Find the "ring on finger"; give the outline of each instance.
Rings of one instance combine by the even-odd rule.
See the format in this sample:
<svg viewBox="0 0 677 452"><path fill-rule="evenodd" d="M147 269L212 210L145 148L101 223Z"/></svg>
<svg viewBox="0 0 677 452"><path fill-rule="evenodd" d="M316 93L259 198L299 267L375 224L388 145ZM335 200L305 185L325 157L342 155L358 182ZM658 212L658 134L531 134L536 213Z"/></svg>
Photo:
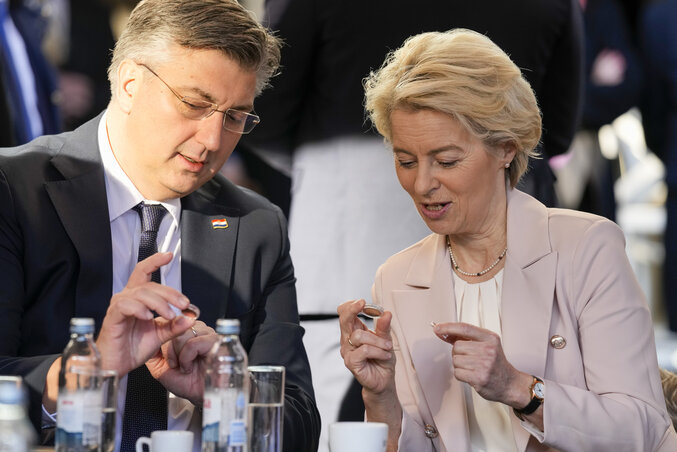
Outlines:
<svg viewBox="0 0 677 452"><path fill-rule="evenodd" d="M191 330L195 338L196 336L197 338L198 334L194 327L191 327Z"/></svg>
<svg viewBox="0 0 677 452"><path fill-rule="evenodd" d="M353 344L350 338L347 339L349 340L347 340L350 345L355 348L357 348L357 346Z"/></svg>

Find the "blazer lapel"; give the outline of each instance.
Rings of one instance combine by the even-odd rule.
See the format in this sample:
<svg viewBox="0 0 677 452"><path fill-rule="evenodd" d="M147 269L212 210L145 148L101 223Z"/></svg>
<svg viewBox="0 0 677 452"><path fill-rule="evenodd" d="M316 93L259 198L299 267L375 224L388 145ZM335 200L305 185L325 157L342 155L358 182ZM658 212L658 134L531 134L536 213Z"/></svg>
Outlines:
<svg viewBox="0 0 677 452"><path fill-rule="evenodd" d="M444 236L434 236L433 240L426 241L412 262L405 283L412 289L393 291L394 309L397 313L397 318L404 319L400 323L403 333L400 339L400 346L408 350L421 391L416 397L425 399L417 401L420 409L427 409L439 432L439 438L442 443L446 440L452 442L444 445L447 450L469 450L469 446L463 438L468 438L466 412L462 384L453 377L450 346L435 336L430 325L430 321L441 322L457 321L456 307L452 275Z"/></svg>
<svg viewBox="0 0 677 452"><path fill-rule="evenodd" d="M109 304L100 300L109 300L112 293L112 249L104 173L100 157L97 139L97 130L101 115L75 131L64 144L58 154L53 157L52 164L64 176L63 180L45 182L46 190L67 233L79 256L79 269L74 312L78 316L95 318L98 330Z"/></svg>
<svg viewBox="0 0 677 452"><path fill-rule="evenodd" d="M549 240L548 212L545 206L528 196L516 190L509 190L508 199L508 252L505 265L501 312L503 349L508 361L518 370L543 377L545 369L549 342L549 335L555 289L557 262L557 253L552 251ZM530 434L521 427L519 420L513 418L513 428L518 450L525 450Z"/></svg>
<svg viewBox="0 0 677 452"><path fill-rule="evenodd" d="M239 209L219 204L216 200L219 189L218 184L212 180L195 192L182 199L181 230L181 255L182 292L201 310L201 320L210 325L214 325L217 319L225 316L231 288L236 245L239 228Z"/></svg>

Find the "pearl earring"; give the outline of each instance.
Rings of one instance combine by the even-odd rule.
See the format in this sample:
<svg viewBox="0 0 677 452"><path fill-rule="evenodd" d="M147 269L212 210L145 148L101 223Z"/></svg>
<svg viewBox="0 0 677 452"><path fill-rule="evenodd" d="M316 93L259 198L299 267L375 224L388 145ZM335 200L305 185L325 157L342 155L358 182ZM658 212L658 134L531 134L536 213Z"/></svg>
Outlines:
<svg viewBox="0 0 677 452"><path fill-rule="evenodd" d="M510 167L510 163L506 163L505 166L506 170L507 169Z"/></svg>

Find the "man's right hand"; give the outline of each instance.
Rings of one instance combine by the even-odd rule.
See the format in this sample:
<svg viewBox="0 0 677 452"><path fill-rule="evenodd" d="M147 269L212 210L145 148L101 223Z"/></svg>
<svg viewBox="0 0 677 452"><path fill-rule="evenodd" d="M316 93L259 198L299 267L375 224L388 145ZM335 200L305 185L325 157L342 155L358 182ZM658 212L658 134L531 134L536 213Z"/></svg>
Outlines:
<svg viewBox="0 0 677 452"><path fill-rule="evenodd" d="M156 253L137 264L124 289L112 297L96 343L102 357L102 368L116 370L121 377L143 364L158 352L162 344L184 333L194 324L195 320L189 317L175 314L170 305L176 306L180 311L189 305L189 299L175 289L150 281L153 272L171 261L173 253ZM157 313L159 317L154 317L152 310Z"/></svg>

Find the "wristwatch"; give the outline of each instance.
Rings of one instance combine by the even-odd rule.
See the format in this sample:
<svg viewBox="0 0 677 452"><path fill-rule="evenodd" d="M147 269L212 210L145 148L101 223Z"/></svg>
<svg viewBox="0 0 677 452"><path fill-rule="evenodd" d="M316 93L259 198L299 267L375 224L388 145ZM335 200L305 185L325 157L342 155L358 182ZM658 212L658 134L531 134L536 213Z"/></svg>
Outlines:
<svg viewBox="0 0 677 452"><path fill-rule="evenodd" d="M524 420L524 416L531 414L537 410L539 406L543 403L545 395L545 386L543 380L533 375L533 380L530 388L531 396L531 400L524 408L520 409L513 408L514 413L519 419Z"/></svg>

